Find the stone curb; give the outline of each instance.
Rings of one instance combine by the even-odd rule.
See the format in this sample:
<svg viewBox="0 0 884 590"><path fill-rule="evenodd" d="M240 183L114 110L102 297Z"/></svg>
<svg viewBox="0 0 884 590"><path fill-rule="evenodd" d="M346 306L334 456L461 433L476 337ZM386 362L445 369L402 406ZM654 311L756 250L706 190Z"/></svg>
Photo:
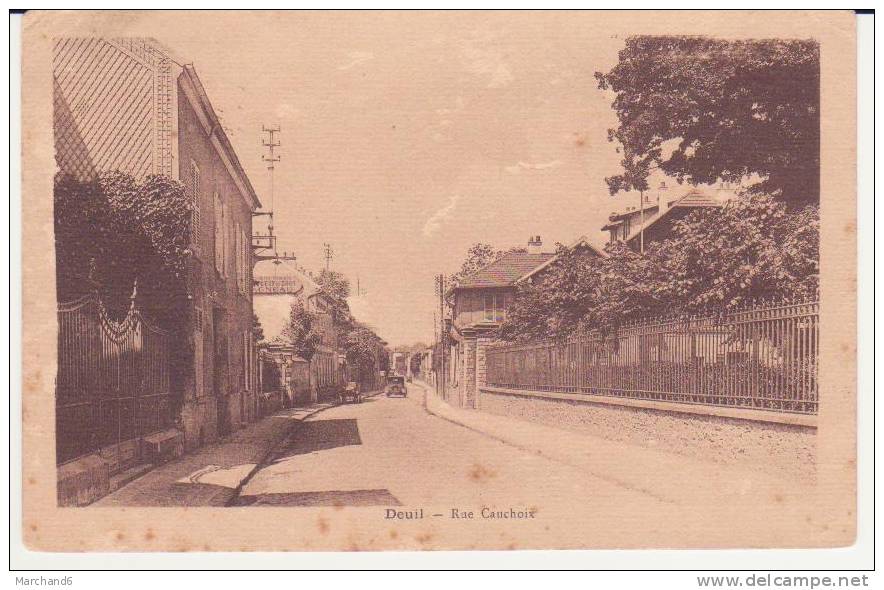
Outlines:
<svg viewBox="0 0 884 590"><path fill-rule="evenodd" d="M651 449L623 447L624 460L619 462L601 461L591 453L572 453L565 447L552 447L532 444L523 436L496 428L486 428L469 416L460 416L460 410L451 407L427 387L425 391L425 410L430 414L513 447L579 469L608 482L651 497L666 504L691 506L697 503L727 502L741 505L758 497L777 497L782 509L810 491L806 484L766 474L751 472L740 466L729 467ZM687 490L679 481L647 476L656 472L677 472L688 467L706 483ZM524 423L530 427L550 431L551 427ZM597 440L610 448L618 446L603 439ZM644 469L635 469L636 464L646 465ZM584 449L593 449L592 445L584 445ZM567 433L572 437L581 436L574 433ZM592 440L598 437L585 437Z"/></svg>

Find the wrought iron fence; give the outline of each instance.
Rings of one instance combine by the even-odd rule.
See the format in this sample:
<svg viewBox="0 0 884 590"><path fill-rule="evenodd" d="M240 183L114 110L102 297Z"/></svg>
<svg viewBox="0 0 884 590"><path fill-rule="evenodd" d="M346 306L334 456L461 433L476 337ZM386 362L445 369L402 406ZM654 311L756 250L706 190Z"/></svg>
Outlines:
<svg viewBox="0 0 884 590"><path fill-rule="evenodd" d="M617 334L606 338L584 337L562 344L501 345L489 347L486 354L486 383L491 386L515 389L587 394L812 414L818 410L818 387L817 376L819 335L818 302L749 308L722 315L638 322L620 329Z"/></svg>
<svg viewBox="0 0 884 590"><path fill-rule="evenodd" d="M165 429L171 425L169 335L146 322L137 308L133 292L132 303L125 317L118 322L111 319L99 298L93 294L58 306L58 371L56 381L56 432L57 462L62 463L104 447Z"/></svg>

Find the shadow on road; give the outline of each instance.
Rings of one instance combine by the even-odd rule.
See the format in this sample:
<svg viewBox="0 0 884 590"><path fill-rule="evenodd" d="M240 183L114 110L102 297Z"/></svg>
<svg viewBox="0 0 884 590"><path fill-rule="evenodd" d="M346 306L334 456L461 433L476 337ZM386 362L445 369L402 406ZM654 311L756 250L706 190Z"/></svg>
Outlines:
<svg viewBox="0 0 884 590"><path fill-rule="evenodd" d="M378 399L377 396L373 396L369 397L363 397L361 404L352 401L344 403L337 405L344 406L354 406L358 407L362 404L371 403L379 400Z"/></svg>
<svg viewBox="0 0 884 590"><path fill-rule="evenodd" d="M401 502L386 489L371 489L369 490L301 492L273 493L245 496L240 496L233 506L365 506L401 506Z"/></svg>
<svg viewBox="0 0 884 590"><path fill-rule="evenodd" d="M277 463L298 455L345 446L361 445L362 441L359 432L356 419L330 419L303 422L292 434L277 454L271 464Z"/></svg>

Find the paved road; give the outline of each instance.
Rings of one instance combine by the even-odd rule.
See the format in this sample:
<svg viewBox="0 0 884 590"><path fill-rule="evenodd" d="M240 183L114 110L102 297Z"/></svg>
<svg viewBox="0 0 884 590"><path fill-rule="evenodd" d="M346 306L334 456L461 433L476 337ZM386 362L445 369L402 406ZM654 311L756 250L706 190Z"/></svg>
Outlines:
<svg viewBox="0 0 884 590"><path fill-rule="evenodd" d="M659 505L659 501L646 494L584 473L577 469L513 447L428 413L422 408L423 389L417 384L410 386L410 396L404 399L379 396L366 399L363 403L335 407L324 411L297 426L269 461L244 486L236 502L237 506L371 506L434 507L447 512L458 506L474 509L489 506L503 506L530 509L539 506L593 501L593 512L624 508L624 503L634 508Z"/></svg>

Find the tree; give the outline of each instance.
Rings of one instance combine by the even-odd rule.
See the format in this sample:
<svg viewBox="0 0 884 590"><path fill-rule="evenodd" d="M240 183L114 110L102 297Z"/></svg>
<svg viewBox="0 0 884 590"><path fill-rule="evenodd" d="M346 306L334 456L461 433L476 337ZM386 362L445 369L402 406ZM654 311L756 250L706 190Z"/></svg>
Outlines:
<svg viewBox="0 0 884 590"><path fill-rule="evenodd" d="M748 303L816 298L818 294L819 256L819 207L809 206L798 212L788 211L784 204L769 196L759 195L733 201L721 210L698 210L674 225L673 237L651 246L648 253L650 264L661 270L652 285L661 300L676 303L674 310L703 314L711 308L731 309Z"/></svg>
<svg viewBox="0 0 884 590"><path fill-rule="evenodd" d="M350 367L356 368L359 379L363 380L370 376L376 375L378 371L386 370L388 365L388 356L384 348L382 340L369 326L353 321L343 339L345 357Z"/></svg>
<svg viewBox="0 0 884 590"><path fill-rule="evenodd" d="M322 340L322 333L318 325L318 318L315 313L306 308L302 300L298 299L291 307L289 321L283 328L282 336L290 342L296 354L309 362L312 358Z"/></svg>
<svg viewBox="0 0 884 590"><path fill-rule="evenodd" d="M607 296L615 283L606 279L608 267L607 261L582 250L561 248L558 259L546 269L537 281L519 285L513 304L508 309L506 319L497 333L504 340L527 341L566 337L574 333L597 330L607 321L602 318L612 314L610 308L618 303L617 298Z"/></svg>
<svg viewBox="0 0 884 590"><path fill-rule="evenodd" d="M505 250L501 250L495 249L492 245L485 243L477 242L468 249L466 256L459 270L448 277L448 288L453 287L482 268L497 260L504 255L511 252L524 252L527 250L523 247L515 247Z"/></svg>
<svg viewBox="0 0 884 590"><path fill-rule="evenodd" d="M700 209L675 223L671 237L648 245L644 254L636 253L620 241L605 248L608 256L601 258L577 251L562 251L558 260L548 267L535 283L520 287L498 335L505 340L522 341L566 338L577 333L610 334L626 321L672 314L709 314L731 310L746 304L765 302L786 302L818 298L819 277L819 214L817 206L809 206L797 212L788 211L785 204L769 196L758 195L732 201L722 209Z"/></svg>
<svg viewBox="0 0 884 590"><path fill-rule="evenodd" d="M605 179L612 195L621 191L648 190L647 177L654 169L694 185L718 181L739 182L754 175L762 179L747 189L754 194L768 193L798 208L805 204L819 202L820 106L820 59L818 42L811 40L728 40L705 37L637 36L628 38L617 63L608 73L596 72L599 89L613 91L616 95L612 105L619 119L619 128L608 130L609 141L620 143L623 172Z"/></svg>
<svg viewBox="0 0 884 590"><path fill-rule="evenodd" d="M495 260L500 256L500 252L491 245L486 243L477 242L469 248L459 271L450 275L448 279L449 287L455 286L464 279Z"/></svg>
<svg viewBox="0 0 884 590"><path fill-rule="evenodd" d="M104 173L94 180L82 181L70 175L57 175L54 189L54 212L57 271L57 296L61 302L98 289L106 306L113 312L121 313L126 309L133 285L137 279L139 296L143 306L150 310L152 319L167 327L175 328L181 324L181 315L186 307L186 269L189 256L191 203L182 184L164 176L155 175L137 179L119 172Z"/></svg>
<svg viewBox="0 0 884 590"><path fill-rule="evenodd" d="M348 279L341 273L327 269L323 269L317 278L317 282L324 293L333 299L340 302L346 302L350 295L350 284Z"/></svg>
<svg viewBox="0 0 884 590"><path fill-rule="evenodd" d="M257 315L253 311L252 328L253 335L255 342L262 342L265 337L263 327Z"/></svg>

